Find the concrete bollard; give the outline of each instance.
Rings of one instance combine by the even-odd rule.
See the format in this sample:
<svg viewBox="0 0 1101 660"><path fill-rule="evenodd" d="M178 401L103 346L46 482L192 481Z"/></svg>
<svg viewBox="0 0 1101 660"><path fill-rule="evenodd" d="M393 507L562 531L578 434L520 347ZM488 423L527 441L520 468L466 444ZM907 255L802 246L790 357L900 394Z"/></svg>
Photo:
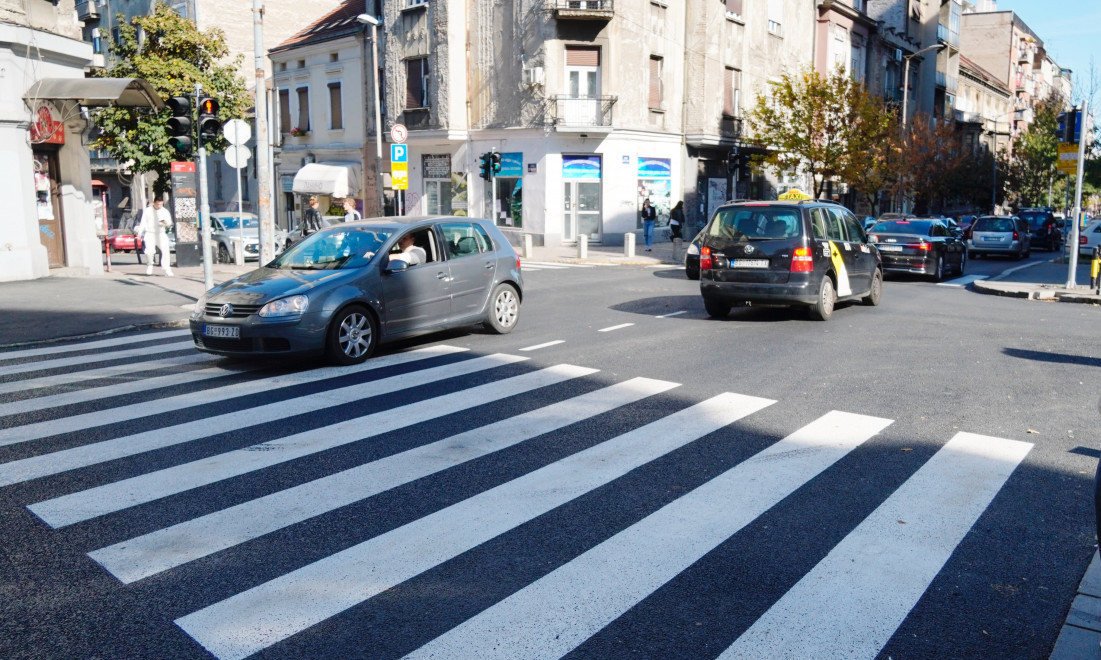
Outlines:
<svg viewBox="0 0 1101 660"><path fill-rule="evenodd" d="M629 258L633 258L635 255L635 245L636 237L634 233L629 232L624 234L624 257Z"/></svg>
<svg viewBox="0 0 1101 660"><path fill-rule="evenodd" d="M579 235L577 242L577 259L587 259L588 235Z"/></svg>
<svg viewBox="0 0 1101 660"><path fill-rule="evenodd" d="M533 238L531 234L523 234L522 256L526 259L532 259L534 253L533 242Z"/></svg>
<svg viewBox="0 0 1101 660"><path fill-rule="evenodd" d="M673 246L673 259L674 263L683 263L685 256L683 250L683 242L681 238L675 238L672 240Z"/></svg>
<svg viewBox="0 0 1101 660"><path fill-rule="evenodd" d="M234 250L234 263L238 266L244 266L244 252L243 243L239 240L233 240L232 243Z"/></svg>

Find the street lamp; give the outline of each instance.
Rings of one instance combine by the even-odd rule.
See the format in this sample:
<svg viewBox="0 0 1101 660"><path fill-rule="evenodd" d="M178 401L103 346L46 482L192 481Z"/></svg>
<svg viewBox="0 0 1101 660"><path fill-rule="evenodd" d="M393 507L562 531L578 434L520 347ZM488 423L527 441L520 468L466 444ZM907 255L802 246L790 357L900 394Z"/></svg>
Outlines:
<svg viewBox="0 0 1101 660"><path fill-rule="evenodd" d="M375 100L374 106L375 114L376 148L376 184L378 191L378 211L380 215L384 215L383 191L381 165L382 161L382 133L380 103L380 83L378 71L377 29L379 22L375 16L366 13L356 16L357 22L371 26L372 56L372 64L374 84ZM364 137L366 145L366 130Z"/></svg>
<svg viewBox="0 0 1101 660"><path fill-rule="evenodd" d="M909 55L904 56L905 63L903 81L903 100L901 129L904 135L908 115L907 113L908 99L909 77L909 69L911 59L925 52L935 50L939 51L947 46L944 44L936 44L921 49Z"/></svg>

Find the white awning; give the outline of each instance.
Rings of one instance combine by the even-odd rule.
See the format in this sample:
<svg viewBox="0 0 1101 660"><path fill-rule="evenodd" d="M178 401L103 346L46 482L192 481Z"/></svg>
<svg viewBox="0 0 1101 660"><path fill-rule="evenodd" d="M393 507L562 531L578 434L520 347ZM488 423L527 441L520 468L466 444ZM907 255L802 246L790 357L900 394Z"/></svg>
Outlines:
<svg viewBox="0 0 1101 660"><path fill-rule="evenodd" d="M362 178L360 163L331 161L331 162L310 163L305 165L295 174L292 189L294 193L327 195L336 198L359 196Z"/></svg>

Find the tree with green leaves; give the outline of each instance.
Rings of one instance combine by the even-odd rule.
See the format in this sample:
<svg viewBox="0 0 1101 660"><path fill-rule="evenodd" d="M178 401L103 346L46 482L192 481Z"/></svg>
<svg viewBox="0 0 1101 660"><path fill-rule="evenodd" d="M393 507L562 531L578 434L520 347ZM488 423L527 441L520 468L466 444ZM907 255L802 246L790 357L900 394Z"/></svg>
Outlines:
<svg viewBox="0 0 1101 660"><path fill-rule="evenodd" d="M780 80L769 83L771 90L758 95L755 104L746 114L753 139L769 150L767 155L757 160L765 167L777 172L793 171L809 175L813 181L815 198L820 196L828 179L855 179L870 169L881 166L884 153L872 148L888 137L892 117L880 100L872 96L841 67L824 77L810 68L796 74L784 73ZM861 185L868 187L879 184L869 179Z"/></svg>
<svg viewBox="0 0 1101 660"><path fill-rule="evenodd" d="M1058 174L1057 165L1058 159L1057 116L1062 110L1062 101L1053 97L1036 104L1034 119L1027 129L1014 138L1011 158L1004 153L1000 154L998 168L1002 178L1006 201L1016 207L1046 205L1049 191Z"/></svg>
<svg viewBox="0 0 1101 660"><path fill-rule="evenodd" d="M220 106L219 117L223 120L243 117L251 102L245 83L236 71L242 60L225 62L228 52L223 31L216 28L200 33L193 22L180 16L166 5L157 3L151 16L136 17L129 25L119 16L119 40L112 48L116 63L99 73L103 77L145 79L165 99L175 96L189 96L194 107L195 84L200 82L204 94L217 99ZM96 111L92 118L98 130L94 146L105 150L121 163L129 163L134 171L159 173L153 188L158 195L170 189L169 163L180 158L170 143L166 124L170 116L168 109L157 112L149 108L106 107ZM221 151L227 145L220 135L216 140L206 144L208 150Z"/></svg>

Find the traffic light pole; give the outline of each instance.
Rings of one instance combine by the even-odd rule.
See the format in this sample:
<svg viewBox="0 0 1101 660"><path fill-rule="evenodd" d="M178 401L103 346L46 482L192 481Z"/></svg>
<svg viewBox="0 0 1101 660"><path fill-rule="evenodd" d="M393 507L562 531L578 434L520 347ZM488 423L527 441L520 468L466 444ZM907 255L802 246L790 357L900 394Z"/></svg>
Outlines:
<svg viewBox="0 0 1101 660"><path fill-rule="evenodd" d="M1085 153L1085 147L1089 132L1092 127L1087 126L1088 116L1088 101L1083 101L1082 108L1079 114L1081 125L1081 130L1078 142L1078 154L1074 209L1073 216L1073 230L1069 240L1071 248L1066 288L1071 289L1076 288L1076 270L1078 265L1080 222ZM1070 129L1070 135L1074 135L1073 125Z"/></svg>
<svg viewBox="0 0 1101 660"><path fill-rule="evenodd" d="M275 256L275 229L272 208L272 185L267 154L268 142L267 104L265 82L265 68L266 50L263 46L263 0L253 0L254 51L255 89L255 125L256 173L258 185L258 207L260 250L259 265L268 264Z"/></svg>
<svg viewBox="0 0 1101 660"><path fill-rule="evenodd" d="M201 131L197 131L199 146L198 152L199 160L200 193L201 201L199 216L200 221L203 263L204 282L205 290L213 288L211 236L209 197L205 147L202 142ZM196 99L196 108L198 108L202 85L197 83L195 87Z"/></svg>

